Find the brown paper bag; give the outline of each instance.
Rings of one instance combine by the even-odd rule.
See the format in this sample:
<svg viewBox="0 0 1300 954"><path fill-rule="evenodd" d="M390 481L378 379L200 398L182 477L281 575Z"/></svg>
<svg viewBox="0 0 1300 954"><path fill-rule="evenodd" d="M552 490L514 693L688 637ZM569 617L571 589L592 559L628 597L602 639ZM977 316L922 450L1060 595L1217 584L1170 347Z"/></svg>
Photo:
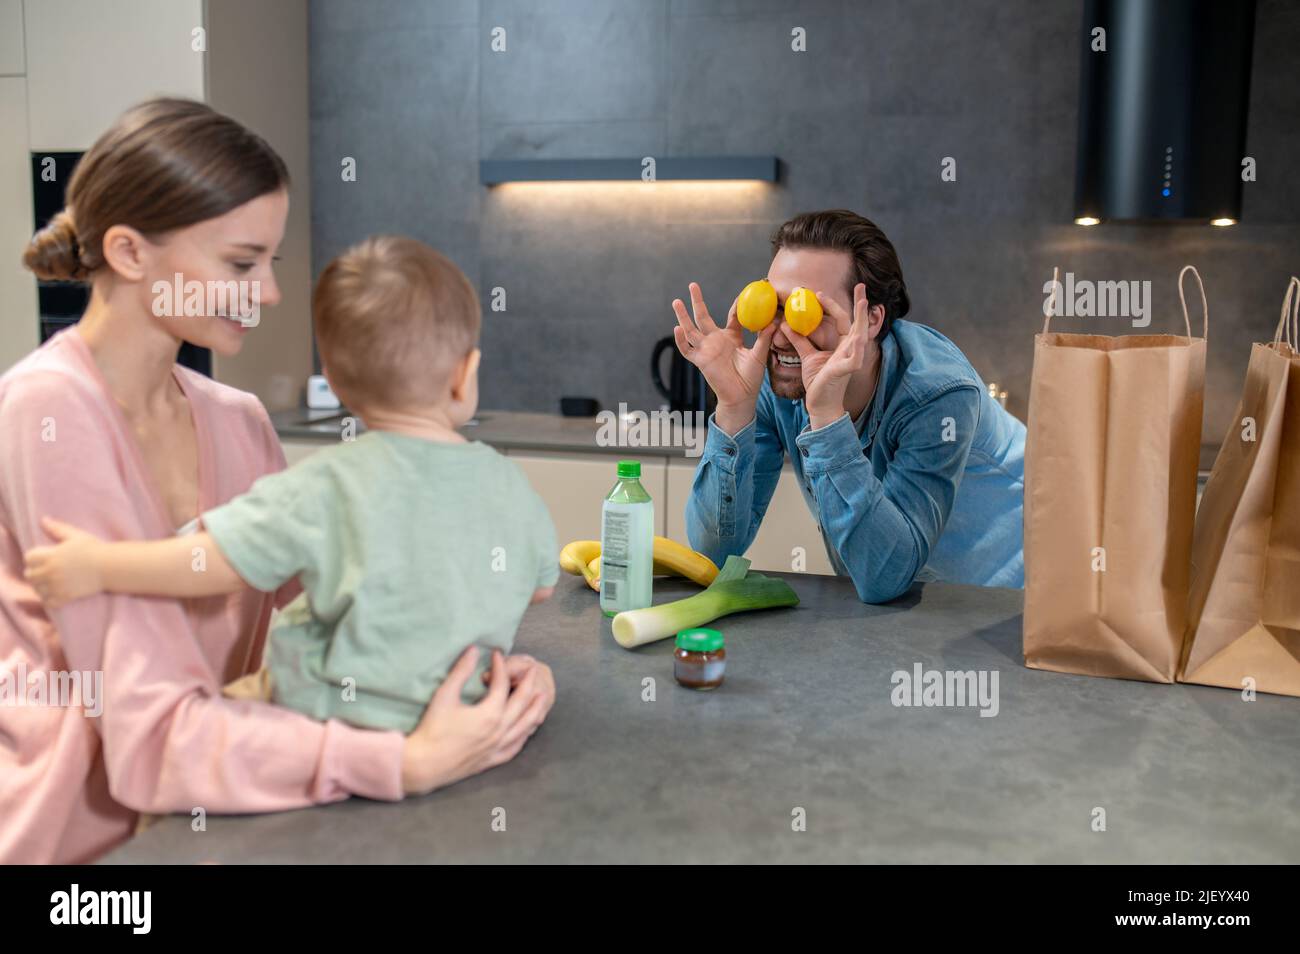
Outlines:
<svg viewBox="0 0 1300 954"><path fill-rule="evenodd" d="M1247 685L1268 692L1300 696L1300 354L1300 279L1291 278L1273 343L1253 345L1240 405L1218 455L1199 510L1192 554L1192 578L1187 635L1178 673L1179 681L1241 689Z"/></svg>
<svg viewBox="0 0 1300 954"><path fill-rule="evenodd" d="M1193 338L1182 284L1191 266L1181 270L1178 283L1187 335L1134 335L1119 337L1048 332L1059 284L1055 285L1043 333L1036 336L1025 463L1024 536L1025 573L1024 652L1026 665L1037 669L1172 683L1186 626L1189 569L1201 435L1208 307L1201 287L1205 329L1201 338Z"/></svg>

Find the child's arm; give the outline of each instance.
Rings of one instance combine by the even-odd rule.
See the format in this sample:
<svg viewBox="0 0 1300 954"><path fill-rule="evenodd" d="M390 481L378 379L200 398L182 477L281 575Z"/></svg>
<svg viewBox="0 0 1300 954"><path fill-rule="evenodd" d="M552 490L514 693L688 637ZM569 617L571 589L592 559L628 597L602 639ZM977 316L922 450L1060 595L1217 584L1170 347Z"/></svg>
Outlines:
<svg viewBox="0 0 1300 954"><path fill-rule="evenodd" d="M548 587L540 588L536 589L530 600L530 606L544 602L553 595L555 588L553 585Z"/></svg>
<svg viewBox="0 0 1300 954"><path fill-rule="evenodd" d="M102 592L178 597L193 597L233 593L247 587L206 532L154 541L107 542L67 524L45 517L41 525L57 542L51 546L34 547L26 552L26 577L49 608L56 608L74 600Z"/></svg>

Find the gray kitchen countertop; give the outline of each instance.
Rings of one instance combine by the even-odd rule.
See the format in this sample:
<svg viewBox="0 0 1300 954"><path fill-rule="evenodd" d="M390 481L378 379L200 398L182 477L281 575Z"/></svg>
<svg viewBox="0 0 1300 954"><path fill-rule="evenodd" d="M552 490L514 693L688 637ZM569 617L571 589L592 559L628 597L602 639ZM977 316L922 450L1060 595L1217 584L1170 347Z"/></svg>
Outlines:
<svg viewBox="0 0 1300 954"><path fill-rule="evenodd" d="M687 458L687 443L680 428L662 432L646 431L647 445L632 447L627 442L603 443L599 440L601 423L595 418L570 418L555 414L511 411L484 410L477 413L474 423L462 428L462 433L471 440L479 440L498 448L567 453L605 453L624 457L634 450L639 455ZM294 409L271 413L272 421L281 440L312 441L339 441L343 411ZM357 431L365 430L358 420ZM702 434L697 443L702 449Z"/></svg>
<svg viewBox="0 0 1300 954"><path fill-rule="evenodd" d="M695 432L675 430L663 435L648 432L651 439L659 442L658 446L631 447L625 442L613 445L603 445L598 440L600 423L594 418L567 418L557 414L494 410L483 410L476 416L477 423L461 430L470 439L482 441L498 448L567 453L605 453L626 457L632 450L639 454L687 459L687 442L682 436L691 437ZM347 412L292 409L271 413L272 421L281 440L314 441L338 441L341 416ZM1202 444L1199 467L1201 483L1207 477L1217 455L1219 444ZM698 450L703 448L702 434L698 439ZM358 430L365 429L358 421Z"/></svg>
<svg viewBox="0 0 1300 954"><path fill-rule="evenodd" d="M553 666L559 698L548 720L514 762L427 796L392 804L357 799L322 807L262 816L207 816L207 831L193 832L189 816L170 817L109 855L108 863L589 862L1300 862L1300 699L1261 694L1251 703L1232 690L1081 677L1026 669L1021 657L1022 591L941 584L920 585L890 606L864 606L847 579L783 573L801 595L801 606L728 617L716 622L727 638L727 680L716 692L696 693L673 683L670 640L629 652L616 645L594 595L578 578L562 577L554 599L528 610L516 645ZM895 707L892 673L925 669L997 672L998 714L981 718L978 708ZM656 581L656 603L697 591L691 583ZM1106 831L1092 831L1095 809L1104 809ZM801 810L807 830L792 830Z"/></svg>

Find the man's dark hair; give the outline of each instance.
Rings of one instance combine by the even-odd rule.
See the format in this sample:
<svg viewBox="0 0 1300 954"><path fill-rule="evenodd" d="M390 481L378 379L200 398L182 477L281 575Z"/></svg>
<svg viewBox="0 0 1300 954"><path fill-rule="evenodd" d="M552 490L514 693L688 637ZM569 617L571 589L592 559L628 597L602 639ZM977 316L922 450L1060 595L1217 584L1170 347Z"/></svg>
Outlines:
<svg viewBox="0 0 1300 954"><path fill-rule="evenodd" d="M780 226L771 238L773 258L782 247L827 249L848 252L853 261L852 276L849 286L850 298L854 285L864 282L869 303L884 305L885 316L880 335L888 334L895 319L904 317L910 309L910 303L896 250L880 228L867 218L844 208L799 214Z"/></svg>

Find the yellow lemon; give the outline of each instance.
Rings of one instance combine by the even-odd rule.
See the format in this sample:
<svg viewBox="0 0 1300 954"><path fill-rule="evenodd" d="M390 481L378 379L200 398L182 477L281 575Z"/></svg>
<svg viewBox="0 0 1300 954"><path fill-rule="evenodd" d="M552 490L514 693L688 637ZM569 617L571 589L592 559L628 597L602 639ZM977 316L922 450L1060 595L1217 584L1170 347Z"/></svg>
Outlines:
<svg viewBox="0 0 1300 954"><path fill-rule="evenodd" d="M801 335L808 336L817 328L823 318L823 310L815 294L804 287L796 287L787 298L784 307L784 320L790 328Z"/></svg>
<svg viewBox="0 0 1300 954"><path fill-rule="evenodd" d="M737 317L741 325L749 331L757 333L771 323L775 315L778 302L776 291L769 281L762 279L750 283L741 291L737 304Z"/></svg>

